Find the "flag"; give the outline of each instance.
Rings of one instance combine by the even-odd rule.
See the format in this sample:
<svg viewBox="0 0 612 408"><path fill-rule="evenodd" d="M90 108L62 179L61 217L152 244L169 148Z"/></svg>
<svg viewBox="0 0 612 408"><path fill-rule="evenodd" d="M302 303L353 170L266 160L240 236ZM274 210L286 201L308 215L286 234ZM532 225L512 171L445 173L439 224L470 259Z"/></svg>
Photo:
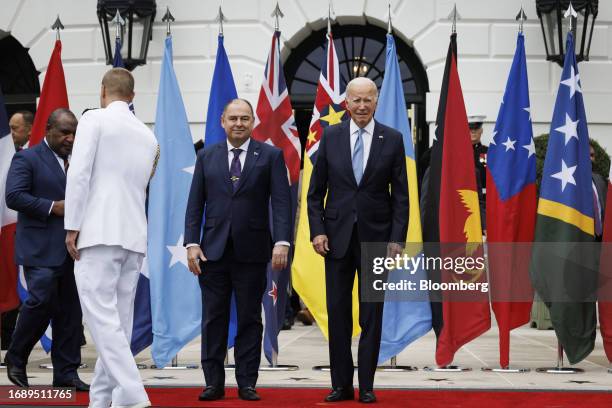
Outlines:
<svg viewBox="0 0 612 408"><path fill-rule="evenodd" d="M515 53L509 75L503 100L500 108L488 154L487 179L487 240L490 244L489 249L489 270L493 302L492 306L498 324L500 351L500 366L504 368L509 364L510 331L529 322L532 301L524 301L533 297L533 292L529 279L529 262L530 246L523 244L511 245L516 242L527 243L533 241L536 212L536 159L531 120L526 58L523 33L519 33ZM499 245L493 243L505 243Z"/></svg>
<svg viewBox="0 0 612 408"><path fill-rule="evenodd" d="M115 47L115 51L113 61L113 67L125 68L124 62L121 53L122 44L120 38L118 37L116 38ZM130 101L128 105L131 112L135 114L134 106L133 101ZM140 282L137 284L140 285Z"/></svg>
<svg viewBox="0 0 612 408"><path fill-rule="evenodd" d="M580 242L594 242L594 207L588 130L579 74L574 51L573 35L570 30L567 36L566 54L552 119L538 202L535 239L530 268L533 286L549 308L552 325L570 363L575 364L584 359L594 348L596 326L595 303L581 296L594 290L597 277L591 254L585 252L588 247ZM555 244L546 245L542 242Z"/></svg>
<svg viewBox="0 0 612 408"><path fill-rule="evenodd" d="M48 64L42 89L37 109L31 131L29 146L33 146L42 141L45 135L47 122L48 118L53 111L59 108L69 108L66 85L61 58L62 42L57 39Z"/></svg>
<svg viewBox="0 0 612 408"><path fill-rule="evenodd" d="M419 203L417 173L411 128L408 120L404 94L393 34L387 34L385 73L378 100L378 104L375 114L375 119L379 122L396 129L402 133L408 177L408 186L410 203L408 232L406 241L410 256L422 256L422 234ZM382 334L378 362L380 364L398 354L408 345L425 334L432 328L431 309L429 301L409 301L385 300L383 311ZM389 280L399 281L403 279L417 282L426 278L424 268L419 268L413 273L397 270L389 275Z"/></svg>
<svg viewBox="0 0 612 408"><path fill-rule="evenodd" d="M320 141L325 128L348 119L344 91L341 81L337 56L331 33L328 33L325 51L325 59L321 68L309 131L305 149L306 154L304 161L300 195L300 207L294 256L295 260L292 265L292 280L293 286L306 306L312 314L324 336L328 337L328 320L327 313L324 259L314 251L310 239L307 206L307 197L310 180ZM356 276L353 291L353 335L358 334L360 330L358 320L359 313L358 300L358 285Z"/></svg>
<svg viewBox="0 0 612 408"><path fill-rule="evenodd" d="M221 118L223 110L226 104L232 100L238 97L230 65L224 46L224 38L221 33L218 37L218 45L214 71L212 79L208 105L206 123L204 143L204 147L226 140L226 135L224 130L221 125ZM237 330L237 317L235 297L232 293L230 312L230 320L228 332L228 348L233 347Z"/></svg>
<svg viewBox="0 0 612 408"><path fill-rule="evenodd" d="M605 210L603 236L603 242L599 273L599 297L598 306L600 331L603 341L605 353L610 363L612 363L612 247L610 243L612 240L612 200L612 187L611 183L612 171L612 167L608 180L608 186L606 203L608 203Z"/></svg>
<svg viewBox="0 0 612 408"><path fill-rule="evenodd" d="M0 313L11 310L17 307L19 303L17 291L17 265L15 264L14 249L14 241L17 218L17 213L6 206L5 198L5 194L7 175L13 155L15 154L15 148L9 126L9 122L3 95L0 87Z"/></svg>
<svg viewBox="0 0 612 408"><path fill-rule="evenodd" d="M440 173L439 230L440 243L455 246L461 243L465 248L459 256L482 257L482 233L474 161L465 159L473 157L470 135L461 87L457 69L456 54L451 53L444 119L443 137L441 143L442 157ZM447 366L452 362L455 352L462 346L482 334L490 328L490 316L488 295L479 300L475 292L473 300L448 300L445 295L442 305L443 325L438 339L436 351L436 363L440 366ZM452 272L444 274L445 278L459 281L482 282L486 272L482 269L474 269L463 274ZM442 247L443 256L448 248Z"/></svg>
<svg viewBox="0 0 612 408"><path fill-rule="evenodd" d="M201 294L197 278L188 270L187 253L183 245L183 225L189 191L195 164L195 153L186 112L173 66L172 37L168 36L165 40L165 50L162 64L154 132L156 136L161 152L156 171L149 188L148 219L148 237L147 256L151 295L153 330L152 357L157 367L165 367L179 351L184 346L200 333L202 314Z"/></svg>
<svg viewBox="0 0 612 408"><path fill-rule="evenodd" d="M275 31L272 37L272 43L265 70L256 110L256 120L252 135L253 139L270 144L282 149L289 179L291 191L291 230L293 231L297 206L297 197L300 167L301 163L301 146L286 85L280 54L280 31ZM284 321L290 274L291 260L290 255L287 267L280 271L273 270L269 262L267 269L267 287L263 297L265 320L264 343L264 353L267 359L272 365L276 365L276 357L278 353L278 334Z"/></svg>

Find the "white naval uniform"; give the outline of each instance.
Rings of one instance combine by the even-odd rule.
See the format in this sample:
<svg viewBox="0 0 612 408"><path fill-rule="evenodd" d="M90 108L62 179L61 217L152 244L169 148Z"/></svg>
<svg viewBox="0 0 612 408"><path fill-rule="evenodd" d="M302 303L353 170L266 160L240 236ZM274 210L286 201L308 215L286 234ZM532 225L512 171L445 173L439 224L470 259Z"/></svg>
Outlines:
<svg viewBox="0 0 612 408"><path fill-rule="evenodd" d="M66 230L80 231L77 242L81 260L75 262L74 272L84 317L99 353L90 390L90 407L108 407L112 400L113 406L126 406L148 402L148 398L130 349L134 300L140 269L147 245L147 226L145 214L145 195L157 152L157 142L151 130L133 115L124 101L114 101L104 109L89 111L83 115L78 125L67 180L64 221Z"/></svg>

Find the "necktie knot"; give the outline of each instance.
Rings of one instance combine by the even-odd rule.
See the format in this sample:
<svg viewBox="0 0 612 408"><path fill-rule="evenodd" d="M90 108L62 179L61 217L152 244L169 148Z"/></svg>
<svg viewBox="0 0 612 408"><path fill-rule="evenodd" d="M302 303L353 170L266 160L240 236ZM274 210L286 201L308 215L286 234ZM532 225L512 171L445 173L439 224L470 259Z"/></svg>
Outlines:
<svg viewBox="0 0 612 408"><path fill-rule="evenodd" d="M242 151L242 149L238 148L234 148L230 151L232 151L234 155L234 158L240 157L239 156Z"/></svg>

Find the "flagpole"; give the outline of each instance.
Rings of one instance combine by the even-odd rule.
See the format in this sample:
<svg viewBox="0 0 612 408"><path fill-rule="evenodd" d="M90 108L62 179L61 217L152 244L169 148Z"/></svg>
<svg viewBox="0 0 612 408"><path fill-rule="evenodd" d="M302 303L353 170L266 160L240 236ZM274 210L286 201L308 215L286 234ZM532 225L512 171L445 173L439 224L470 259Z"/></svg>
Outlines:
<svg viewBox="0 0 612 408"><path fill-rule="evenodd" d="M418 371L418 368L413 366L397 366L397 354L390 358L390 365L383 365L377 367L377 371L390 372L403 372ZM391 11L391 3L392 2L388 1L388 15L387 34L392 36L393 31Z"/></svg>
<svg viewBox="0 0 612 408"><path fill-rule="evenodd" d="M506 366L507 367L492 368L486 367L482 367L481 371L485 372L506 373L525 373L530 372L530 368L513 368ZM527 18L527 17L522 6L515 19L515 20L519 22L518 30L519 34L523 34L523 28L524 22ZM488 280L490 283L490 270L488 264L489 256L486 257L487 263L487 274ZM489 296L491 297L491 292L489 292ZM493 299L490 299L492 304Z"/></svg>
<svg viewBox="0 0 612 408"><path fill-rule="evenodd" d="M188 363L184 365L179 365L178 362L178 353L171 359L171 365L159 369L163 370L177 370L198 369L200 365L193 363ZM162 18L162 22L166 22L166 33L167 37L171 37L171 23L175 21L175 19L170 12L169 7L167 7L166 12ZM151 365L151 369L158 369L158 368L155 364ZM137 366L141 369L141 365Z"/></svg>
<svg viewBox="0 0 612 408"><path fill-rule="evenodd" d="M557 363L555 367L547 367L537 368L536 372L540 373L555 374L571 374L582 373L585 371L583 369L571 367L564 367L564 356L563 358L564 351L563 346L558 338L557 349ZM573 31L572 22L574 17L577 17L577 14L572 5L571 0L568 7L565 13L564 17L569 19L569 31L572 32ZM566 50L567 53L571 50ZM573 48L571 51L574 52Z"/></svg>
<svg viewBox="0 0 612 408"><path fill-rule="evenodd" d="M260 366L259 371L297 371L300 367L296 365L278 365L278 356L277 352L273 351L271 358L271 364L267 366ZM274 9L271 15L274 19L274 29L275 33L280 33L280 18L284 18L284 13L280 10L278 0Z"/></svg>

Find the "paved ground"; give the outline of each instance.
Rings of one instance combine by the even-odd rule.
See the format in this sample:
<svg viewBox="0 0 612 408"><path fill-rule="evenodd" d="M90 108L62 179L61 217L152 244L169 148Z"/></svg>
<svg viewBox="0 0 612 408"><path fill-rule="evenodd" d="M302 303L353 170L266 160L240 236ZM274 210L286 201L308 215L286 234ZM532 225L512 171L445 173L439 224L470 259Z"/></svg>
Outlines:
<svg viewBox="0 0 612 408"><path fill-rule="evenodd" d="M434 364L434 336L432 332L412 344L397 357L398 364L417 366L419 371L407 372L378 372L376 376L376 388L444 388L581 390L604 390L612 392L612 373L608 373L609 365L604 353L600 337L591 356L576 366L585 370L583 374L546 374L534 372L537 367L554 365L556 361L556 340L553 331L547 330L541 331L524 326L512 332L512 342L511 366L532 369L527 373L498 373L481 371L482 367L495 368L498 364L497 328L493 327L490 331L461 349L456 356L454 363L473 370L460 373L441 373L424 371L423 367ZM260 371L258 386L330 387L329 372L315 371L312 366L328 364L327 343L316 326L306 327L297 322L291 331L281 331L280 340L279 364L298 365L299 369L295 371ZM203 386L203 376L200 369L180 370L162 370L146 368L140 371L146 385L179 386ZM51 384L51 371L42 369L38 365L51 361L38 346L32 354L28 368L31 384ZM199 364L200 352L199 337L183 349L178 356L178 364L193 363ZM86 382L90 382L96 351L90 339L83 349L83 360L89 367L81 370L81 376ZM145 350L137 358L137 362L151 366L150 351ZM233 385L235 381L232 370L227 370L227 383ZM0 385L10 384L5 375L0 372Z"/></svg>

